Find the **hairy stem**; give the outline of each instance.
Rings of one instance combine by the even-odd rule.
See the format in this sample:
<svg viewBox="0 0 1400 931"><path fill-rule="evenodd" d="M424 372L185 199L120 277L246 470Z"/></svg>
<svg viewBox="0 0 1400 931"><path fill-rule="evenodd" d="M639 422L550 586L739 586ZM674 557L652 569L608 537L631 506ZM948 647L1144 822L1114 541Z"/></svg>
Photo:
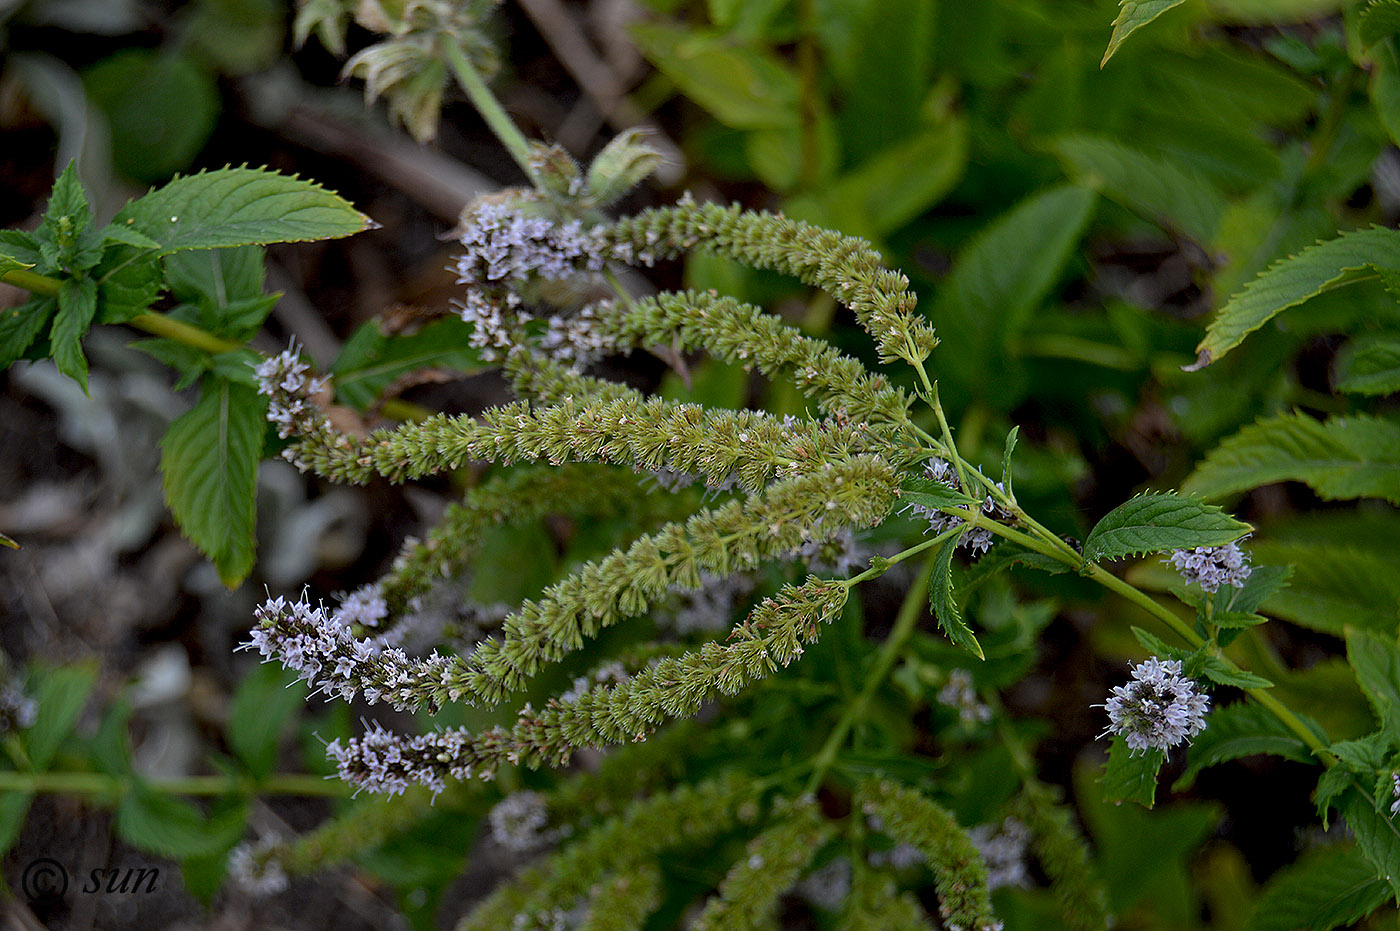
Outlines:
<svg viewBox="0 0 1400 931"><path fill-rule="evenodd" d="M440 43L446 61L461 87L490 129L535 186L540 187L538 173L531 160L529 142L502 107L481 76L457 44L448 37Z"/></svg>

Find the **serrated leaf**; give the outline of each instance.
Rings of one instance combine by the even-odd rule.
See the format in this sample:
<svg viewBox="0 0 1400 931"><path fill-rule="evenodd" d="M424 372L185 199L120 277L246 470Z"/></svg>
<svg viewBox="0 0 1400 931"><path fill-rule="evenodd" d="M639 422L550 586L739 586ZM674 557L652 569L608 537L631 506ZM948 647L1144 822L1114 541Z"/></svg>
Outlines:
<svg viewBox="0 0 1400 931"><path fill-rule="evenodd" d="M1283 868L1271 878L1254 910L1249 931L1325 931L1357 921L1385 903L1391 897L1387 884L1376 878L1374 868L1353 845L1318 848L1308 852L1297 862Z"/></svg>
<svg viewBox="0 0 1400 931"><path fill-rule="evenodd" d="M50 332L50 344L53 357L59 371L78 382L86 393L88 378L88 365L81 348L81 342L96 316L97 304L97 286L90 278L74 279L63 279L57 305L57 310Z"/></svg>
<svg viewBox="0 0 1400 931"><path fill-rule="evenodd" d="M1337 355L1335 366L1335 386L1337 390L1366 395L1383 395L1400 392L1400 335L1388 334L1372 336L1357 336L1350 340Z"/></svg>
<svg viewBox="0 0 1400 931"><path fill-rule="evenodd" d="M1173 646L1150 632L1134 626L1131 631L1137 641L1150 655L1158 657L1185 661L1192 654L1188 650Z"/></svg>
<svg viewBox="0 0 1400 931"><path fill-rule="evenodd" d="M985 660L985 655L976 638L963 620L954 596L952 581L952 560L958 544L959 537L955 536L941 545L935 560L929 587L930 605L938 624L950 641L978 658Z"/></svg>
<svg viewBox="0 0 1400 931"><path fill-rule="evenodd" d="M1341 766L1335 766L1322 772L1313 794L1319 818L1325 830L1328 829L1330 812L1337 799L1352 785L1353 775Z"/></svg>
<svg viewBox="0 0 1400 931"><path fill-rule="evenodd" d="M1231 298L1212 321L1197 348L1198 358L1192 370L1216 361L1283 310L1296 306L1340 284L1374 274L1373 268L1400 271L1400 232L1390 229L1372 228L1343 233L1339 237L1319 243L1272 265Z"/></svg>
<svg viewBox="0 0 1400 931"><path fill-rule="evenodd" d="M1360 738L1334 742L1329 745L1328 750L1336 756L1348 770L1361 775L1372 775L1383 767L1390 750L1389 736L1380 730Z"/></svg>
<svg viewBox="0 0 1400 931"><path fill-rule="evenodd" d="M164 257L166 279L173 297L198 309L196 324L216 335L241 342L255 335L280 296L265 293L264 249L258 245L227 249L183 251Z"/></svg>
<svg viewBox="0 0 1400 931"><path fill-rule="evenodd" d="M31 692L37 707L35 723L23 733L22 738L29 761L34 771L42 772L49 766L63 741L72 731L97 681L98 670L95 664L84 663L50 669L37 669L31 675Z"/></svg>
<svg viewBox="0 0 1400 931"><path fill-rule="evenodd" d="M1120 9L1112 25L1113 29L1109 42L1100 64L1101 68L1105 66L1126 39L1138 29L1148 24L1171 9L1182 4L1186 0L1120 0Z"/></svg>
<svg viewBox="0 0 1400 931"><path fill-rule="evenodd" d="M958 257L953 270L938 292L932 315L944 344L958 349L940 356L940 378L968 388L1011 396L1025 377L1007 358L1016 354L1014 345L1062 272L1090 219L1097 197L1093 191L1077 186L1058 186L1029 197L979 232Z"/></svg>
<svg viewBox="0 0 1400 931"><path fill-rule="evenodd" d="M1271 688L1274 683L1267 679L1245 670L1233 669L1218 657L1206 655L1202 658L1195 668L1195 674L1218 684L1237 687L1244 689Z"/></svg>
<svg viewBox="0 0 1400 931"><path fill-rule="evenodd" d="M215 249L256 244L308 241L344 237L378 226L340 197L314 183L264 169L226 168L178 178L121 209L112 223L125 224L159 243L161 254L197 249Z"/></svg>
<svg viewBox="0 0 1400 931"><path fill-rule="evenodd" d="M936 509L947 507L964 508L980 506L979 501L949 486L922 475L910 475L901 482L900 496L902 500L925 507Z"/></svg>
<svg viewBox="0 0 1400 931"><path fill-rule="evenodd" d="M1400 647L1393 636L1379 636L1366 630L1348 629L1346 633L1347 658L1355 673L1359 684L1375 712L1387 739L1394 746L1400 746Z"/></svg>
<svg viewBox="0 0 1400 931"><path fill-rule="evenodd" d="M363 411L379 401L384 391L404 376L426 369L444 368L466 373L478 370L482 365L479 352L469 344L474 330L471 325L457 319L445 319L430 324L410 335L384 336L375 320L364 324L349 339L330 369L338 401Z"/></svg>
<svg viewBox="0 0 1400 931"><path fill-rule="evenodd" d="M1183 491L1211 499L1281 481L1302 481L1324 499L1335 500L1375 496L1400 505L1400 423L1364 414L1318 421L1303 414L1283 414L1245 427L1212 450L1182 485Z"/></svg>
<svg viewBox="0 0 1400 931"><path fill-rule="evenodd" d="M630 27L629 32L640 50L657 69L676 83L683 93L726 125L738 129L756 129L795 126L799 123L800 85L790 66L765 50L736 43L726 36L658 23L638 23Z"/></svg>
<svg viewBox="0 0 1400 931"><path fill-rule="evenodd" d="M101 262L91 273L91 277L98 282L98 302L97 323L108 324L126 322L149 310L160 294L164 282L159 259L152 250L119 243L108 248Z"/></svg>
<svg viewBox="0 0 1400 931"><path fill-rule="evenodd" d="M1306 745L1271 714L1253 702L1240 702L1212 709L1208 716L1206 729L1195 737L1186 754L1186 769L1173 787L1174 792L1189 789L1201 770L1229 761L1256 754L1270 754L1305 764L1314 762L1314 758Z"/></svg>
<svg viewBox="0 0 1400 931"><path fill-rule="evenodd" d="M1224 607L1227 612L1242 614L1252 614L1268 599L1282 591L1288 584L1293 574L1293 568L1289 566L1264 565L1253 567L1249 577L1242 588L1223 587L1231 593ZM1221 603L1217 593L1217 604Z"/></svg>
<svg viewBox="0 0 1400 931"><path fill-rule="evenodd" d="M1294 565L1294 572L1288 588L1266 598L1260 607L1264 612L1325 633L1341 636L1348 625L1394 634L1400 617L1400 560L1352 545L1338 545L1327 542L1278 543L1270 541L1257 541L1250 544L1255 559L1262 562Z"/></svg>
<svg viewBox="0 0 1400 931"><path fill-rule="evenodd" d="M1376 874L1384 880L1391 896L1400 898L1400 826L1391 820L1387 803L1380 803L1362 792L1359 787L1355 787L1340 797L1338 807L1357 840L1357 844Z"/></svg>
<svg viewBox="0 0 1400 931"><path fill-rule="evenodd" d="M0 252L0 276L12 271L18 271L27 270L33 268L36 263L30 262L24 262L13 256Z"/></svg>
<svg viewBox="0 0 1400 931"><path fill-rule="evenodd" d="M77 235L90 224L92 216L87 197L77 173L75 161L70 160L55 182L47 206L36 235L42 251L46 245L52 246L61 252L71 247Z"/></svg>
<svg viewBox="0 0 1400 931"><path fill-rule="evenodd" d="M253 566L256 477L266 431L266 400L250 387L209 376L202 383L200 399L194 408L172 423L161 443L161 469L166 500L182 531L214 563L224 584L233 587L244 578Z"/></svg>
<svg viewBox="0 0 1400 931"><path fill-rule="evenodd" d="M271 773L276 762L280 739L295 712L302 707L307 696L305 686L294 676L275 664L265 664L258 667L244 678L231 702L227 730L228 746L254 777L263 778Z"/></svg>
<svg viewBox="0 0 1400 931"><path fill-rule="evenodd" d="M1364 48L1368 48L1400 32L1400 0L1372 0L1360 11L1357 35Z"/></svg>
<svg viewBox="0 0 1400 931"><path fill-rule="evenodd" d="M106 242L112 242L133 247L140 250L157 250L161 247L159 243L128 226L115 224L110 224L100 232Z"/></svg>
<svg viewBox="0 0 1400 931"><path fill-rule="evenodd" d="M16 307L0 310L0 370L4 369L23 356L37 337L49 324L58 307L56 298L36 296Z"/></svg>
<svg viewBox="0 0 1400 931"><path fill-rule="evenodd" d="M1100 780L1105 800L1109 802L1131 801L1150 809L1154 806L1158 774L1166 756L1164 751L1156 748L1134 755L1122 736L1115 736L1110 747L1108 763Z"/></svg>
<svg viewBox="0 0 1400 931"><path fill-rule="evenodd" d="M1179 549L1219 546L1230 543L1249 533L1253 527L1234 518L1217 507L1183 495L1169 492L1141 495L1116 508L1098 522L1085 540L1083 554L1086 564Z"/></svg>
<svg viewBox="0 0 1400 931"><path fill-rule="evenodd" d="M175 859L203 856L225 850L240 838L246 825L242 812L236 809L209 820L189 802L138 786L122 798L116 810L115 829L120 838L138 849Z"/></svg>
<svg viewBox="0 0 1400 931"><path fill-rule="evenodd" d="M1225 199L1206 178L1164 156L1131 148L1111 139L1084 135L1068 135L1054 140L1050 147L1080 183L1098 190L1112 200L1168 229L1184 232L1199 243L1209 245L1214 239L1226 210Z"/></svg>

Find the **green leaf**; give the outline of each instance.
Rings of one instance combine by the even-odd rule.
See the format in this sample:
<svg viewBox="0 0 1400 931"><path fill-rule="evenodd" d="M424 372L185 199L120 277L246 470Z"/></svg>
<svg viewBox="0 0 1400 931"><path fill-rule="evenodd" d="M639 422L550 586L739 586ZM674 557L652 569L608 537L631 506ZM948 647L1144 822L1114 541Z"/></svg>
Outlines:
<svg viewBox="0 0 1400 931"><path fill-rule="evenodd" d="M1280 260L1247 284L1217 314L1197 348L1198 360L1189 370L1199 369L1216 361L1283 310L1299 305L1331 288L1375 274L1375 269L1400 271L1400 231L1380 228L1343 232L1339 237L1316 244L1293 256Z"/></svg>
<svg viewBox="0 0 1400 931"><path fill-rule="evenodd" d="M1387 735L1381 730L1360 738L1334 742L1327 747L1351 772L1365 776L1372 776L1383 767L1391 746Z"/></svg>
<svg viewBox="0 0 1400 931"><path fill-rule="evenodd" d="M240 342L245 341L258 332L280 295L264 293L263 247L253 245L229 249L184 251L165 256L166 279L173 296L195 309L192 322L215 335Z"/></svg>
<svg viewBox="0 0 1400 931"><path fill-rule="evenodd" d="M121 242L108 248L101 262L90 275L98 282L98 302L97 323L109 324L126 322L149 310L160 294L164 281L160 261L155 252L143 247L134 247Z"/></svg>
<svg viewBox="0 0 1400 931"><path fill-rule="evenodd" d="M186 27L188 34L207 60L225 74L242 75L268 68L282 50L285 33L286 6L273 0L201 0Z"/></svg>
<svg viewBox="0 0 1400 931"><path fill-rule="evenodd" d="M204 379L199 400L195 407L172 423L162 442L161 469L166 500L182 531L213 561L224 584L233 587L244 578L253 566L256 474L266 432L266 400L249 387L210 376Z"/></svg>
<svg viewBox="0 0 1400 931"><path fill-rule="evenodd" d="M274 664L262 664L247 675L234 695L230 708L227 731L229 745L235 755L255 778L264 778L272 772L276 762L280 739L290 723L292 715L303 706L307 697L306 687L290 673Z"/></svg>
<svg viewBox="0 0 1400 931"><path fill-rule="evenodd" d="M976 638L963 620L954 596L952 581L952 560L961 535L956 535L940 546L934 565L929 590L931 608L939 625L950 641L978 658L985 660L985 655Z"/></svg>
<svg viewBox="0 0 1400 931"><path fill-rule="evenodd" d="M1213 708L1208 716L1206 729L1196 736L1187 752L1185 770L1173 787L1174 792L1189 789L1202 769L1244 757L1259 754L1268 754L1307 764L1313 763L1314 759L1308 747L1272 715L1253 702L1239 702L1226 706Z"/></svg>
<svg viewBox="0 0 1400 931"><path fill-rule="evenodd" d="M1325 633L1342 636L1344 627L1350 625L1392 635L1396 632L1400 601L1400 560L1350 545L1339 545L1323 542L1278 543L1270 541L1257 541L1250 544L1255 560L1278 564L1293 563L1294 571L1288 588L1265 598L1260 607L1264 612Z"/></svg>
<svg viewBox="0 0 1400 931"><path fill-rule="evenodd" d="M12 271L21 271L30 269L34 267L35 263L31 262L24 262L13 256L0 252L0 276Z"/></svg>
<svg viewBox="0 0 1400 931"><path fill-rule="evenodd" d="M1090 190L1076 186L1060 186L1032 196L979 232L959 257L954 268L938 293L932 316L945 345L957 350L938 355L940 378L954 378L960 385L1007 393L1016 380L1006 358L1015 352L1014 342L1056 282L1089 221L1096 197Z"/></svg>
<svg viewBox="0 0 1400 931"><path fill-rule="evenodd" d="M123 208L112 222L126 225L161 244L161 254L196 249L214 249L246 245L319 240L349 236L378 226L340 197L311 182L264 169L225 168L176 179Z"/></svg>
<svg viewBox="0 0 1400 931"><path fill-rule="evenodd" d="M1386 395L1400 391L1400 334L1354 336L1338 354L1335 363L1335 386L1337 390L1365 395Z"/></svg>
<svg viewBox="0 0 1400 931"><path fill-rule="evenodd" d="M0 854L7 853L17 840L34 797L34 793L30 791L15 791L0 792Z"/></svg>
<svg viewBox="0 0 1400 931"><path fill-rule="evenodd" d="M1203 245L1213 242L1226 208L1224 199L1212 184L1196 172L1180 166L1171 159L1132 148L1106 138L1083 135L1060 136L1050 147L1080 184L1098 190L1114 201L1168 229L1179 230Z"/></svg>
<svg viewBox="0 0 1400 931"><path fill-rule="evenodd" d="M74 279L63 279L57 305L58 309L50 331L50 344L53 357L59 371L78 382L86 393L88 377L88 365L81 348L81 342L91 325L97 311L97 286L90 278Z"/></svg>
<svg viewBox="0 0 1400 931"><path fill-rule="evenodd" d="M1002 461L1002 486L1008 496L1014 498L1012 481L1013 477L1012 470L1012 459L1019 435L1019 426L1013 426L1006 437Z"/></svg>
<svg viewBox="0 0 1400 931"><path fill-rule="evenodd" d="M385 336L376 321L367 322L351 336L330 369L338 401L363 411L379 401L385 390L405 376L427 369L447 369L468 373L480 370L482 364L478 351L469 345L473 330L471 325L455 318L432 322L411 335Z"/></svg>
<svg viewBox="0 0 1400 931"><path fill-rule="evenodd" d="M911 136L884 148L848 173L823 186L820 193L794 201L787 211L794 217L833 226L849 234L873 237L888 234L912 221L947 194L961 178L967 165L969 131L966 119L952 116L936 125L921 128Z"/></svg>
<svg viewBox="0 0 1400 931"><path fill-rule="evenodd" d="M1357 35L1364 48L1368 48L1400 32L1400 0L1372 0L1360 11Z"/></svg>
<svg viewBox="0 0 1400 931"><path fill-rule="evenodd" d="M1391 896L1386 883L1376 878L1374 868L1353 845L1314 848L1294 863L1281 869L1272 877L1255 907L1249 931L1325 931L1357 921L1384 904Z"/></svg>
<svg viewBox="0 0 1400 931"><path fill-rule="evenodd" d="M77 174L75 163L70 161L56 181L42 221L34 234L45 268L52 271L80 272L92 267L100 257L102 240L100 235L90 229L92 216L87 198Z"/></svg>
<svg viewBox="0 0 1400 931"><path fill-rule="evenodd" d="M900 499L922 506L937 509L945 507L967 508L981 505L978 500L935 480L923 475L910 475L901 482Z"/></svg>
<svg viewBox="0 0 1400 931"><path fill-rule="evenodd" d="M97 681L98 669L92 662L47 669L36 669L31 675L31 693L37 705L37 713L34 725L24 732L22 738L30 764L34 771L42 772L49 766L62 743L72 731Z"/></svg>
<svg viewBox="0 0 1400 931"><path fill-rule="evenodd" d="M1216 656L1205 655L1195 664L1195 674L1208 679L1218 684L1237 687L1244 689L1263 688L1270 688L1274 685L1272 681L1244 670L1233 669Z"/></svg>
<svg viewBox="0 0 1400 931"><path fill-rule="evenodd" d="M1100 64L1101 69L1116 52L1126 38L1138 29L1148 24L1169 10L1181 4L1186 0L1120 0L1120 10L1112 25L1113 29L1109 42Z"/></svg>
<svg viewBox="0 0 1400 931"><path fill-rule="evenodd" d="M52 318L58 306L56 298L36 296L18 306L0 310L0 370L7 368L24 355L40 332L44 330Z"/></svg>
<svg viewBox="0 0 1400 931"><path fill-rule="evenodd" d="M1218 546L1233 542L1251 531L1251 526L1235 519L1218 508L1179 494L1169 492L1137 496L1116 508L1095 525L1084 543L1083 557L1086 564L1178 549Z"/></svg>
<svg viewBox="0 0 1400 931"><path fill-rule="evenodd" d="M757 48L736 44L724 36L658 23L641 23L630 26L630 34L643 54L686 95L724 124L737 129L756 129L797 126L799 122L800 85L792 70L778 58Z"/></svg>
<svg viewBox="0 0 1400 931"><path fill-rule="evenodd" d="M1279 481L1302 481L1326 500L1378 497L1400 505L1400 423L1362 414L1319 421L1298 413L1280 415L1247 426L1212 450L1181 486L1185 492L1213 499Z"/></svg>
<svg viewBox="0 0 1400 931"><path fill-rule="evenodd" d="M123 797L116 810L115 819L116 832L122 840L141 850L175 859L204 856L227 849L241 837L245 826L244 812L239 808L225 812L213 819L208 819L189 802L139 786Z"/></svg>
<svg viewBox="0 0 1400 931"><path fill-rule="evenodd" d="M1228 588L1229 600L1224 606L1227 611L1242 614L1250 614L1258 610L1265 601L1274 596L1285 588L1293 574L1292 566L1261 565L1253 567L1244 587L1240 589Z"/></svg>
<svg viewBox="0 0 1400 931"><path fill-rule="evenodd" d="M130 48L119 51L84 70L83 85L90 99L107 115L111 130L111 153L116 167L127 176L143 182L158 182L189 166L203 148L215 126L220 108L220 97L213 75L192 57L163 50Z"/></svg>
<svg viewBox="0 0 1400 931"><path fill-rule="evenodd" d="M1166 756L1163 750L1153 749L1134 755L1122 736L1115 736L1110 747L1108 763L1100 780L1105 800L1111 802L1131 801L1150 809L1154 806L1158 774Z"/></svg>
<svg viewBox="0 0 1400 931"><path fill-rule="evenodd" d="M1347 629L1346 636L1348 661L1356 673L1358 683L1375 711L1383 732L1392 745L1400 747L1400 647L1393 636L1383 637L1362 629Z"/></svg>
<svg viewBox="0 0 1400 931"><path fill-rule="evenodd" d="M1374 874L1380 876L1386 882L1391 896L1400 898L1400 826L1392 821L1386 803L1378 802L1365 794L1357 787L1342 795L1338 807L1355 836L1358 846L1373 869Z"/></svg>

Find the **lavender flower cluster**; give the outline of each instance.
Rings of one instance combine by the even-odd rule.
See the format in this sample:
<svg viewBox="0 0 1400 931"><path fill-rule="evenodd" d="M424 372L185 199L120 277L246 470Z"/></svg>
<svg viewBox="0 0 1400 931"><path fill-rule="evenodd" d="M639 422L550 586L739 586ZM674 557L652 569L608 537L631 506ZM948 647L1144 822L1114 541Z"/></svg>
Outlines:
<svg viewBox="0 0 1400 931"><path fill-rule="evenodd" d="M1243 588L1252 571L1247 555L1235 542L1224 546L1212 547L1199 547L1189 550L1175 550L1168 560L1181 575L1187 584L1198 583L1203 591L1214 594L1224 584L1238 589Z"/></svg>
<svg viewBox="0 0 1400 931"><path fill-rule="evenodd" d="M949 673L947 682L935 696L939 703L957 710L960 722L965 726L969 726L990 721L992 716L991 708L979 700L972 675L965 669L954 669Z"/></svg>
<svg viewBox="0 0 1400 931"><path fill-rule="evenodd" d="M279 844L275 839L265 839L256 843L241 842L231 849L227 858L227 870L230 879L247 893L257 897L272 895L286 890L290 883L285 871L275 856L275 851Z"/></svg>
<svg viewBox="0 0 1400 931"><path fill-rule="evenodd" d="M1032 836L1030 829L1025 823L1014 817L1007 817L1001 825L983 824L972 827L968 832L969 838L987 863L988 887L991 891L1003 887L1026 887L1031 885L1026 859L1027 848Z"/></svg>
<svg viewBox="0 0 1400 931"><path fill-rule="evenodd" d="M518 288L534 280L563 281L582 274L600 272L611 259L632 260L631 249L608 244L600 234L584 231L578 219L559 224L542 217L526 215L518 205L500 201L481 201L463 213L460 240L464 250L455 263L459 283L469 286L457 309L461 319L474 325L471 343L487 361L497 361L525 344L524 324L528 317ZM618 349L601 324L611 308L610 302L591 303L572 312L548 315L539 347L553 358L580 366Z"/></svg>
<svg viewBox="0 0 1400 931"><path fill-rule="evenodd" d="M455 780L464 781L471 778L475 772L466 760L471 757L471 736L463 729L441 730L419 735L407 736L396 734L374 722L359 738L352 738L343 745L338 738L326 746L327 755L335 761L339 778L357 788L376 793L401 794L413 785L424 785L436 794L446 788L443 770ZM485 768L479 775L483 778L491 778L493 771Z"/></svg>
<svg viewBox="0 0 1400 931"><path fill-rule="evenodd" d="M1110 717L1110 727L1104 732L1122 735L1133 754L1154 749L1166 750L1183 742L1188 742L1206 727L1205 719L1210 703L1209 698L1197 691L1195 680L1181 675L1181 663L1175 660L1163 661L1153 657L1133 668L1128 685L1114 687L1108 701L1103 706Z"/></svg>
<svg viewBox="0 0 1400 931"><path fill-rule="evenodd" d="M534 791L522 790L510 794L492 808L487 817L492 839L503 848L514 853L524 854L534 852L555 842L568 832L561 829L548 829L549 817L545 796Z"/></svg>
<svg viewBox="0 0 1400 931"><path fill-rule="evenodd" d="M929 532L936 535L966 523L962 517L946 514L935 508L911 502L902 511L929 521ZM995 539L992 531L983 527L969 527L959 539L958 546L967 549L973 554L984 553L989 550ZM930 479L955 490L960 490L955 469L946 460L932 459L926 463L925 472ZM1001 522L1009 522L1012 518L1011 513L999 506L989 494L981 505L982 512ZM998 482L995 487L1002 489L1002 483Z"/></svg>
<svg viewBox="0 0 1400 931"><path fill-rule="evenodd" d="M297 434L313 433L325 424L325 417L311 398L324 387L324 379L309 379L310 366L301 360L294 341L287 350L256 365L254 369L258 384L258 393L270 398L267 419L278 425L279 436L285 438Z"/></svg>
<svg viewBox="0 0 1400 931"><path fill-rule="evenodd" d="M387 647L370 639L356 638L344 613L328 614L323 607L279 597L267 601L254 612L258 623L241 649L257 649L265 661L277 660L306 680L313 689L351 701L358 692L371 704L384 700L399 710L435 705L443 694L455 701L463 695L452 683L460 670L460 661L437 653L415 660L396 647ZM361 601L355 601L361 617L373 616L374 610L365 615Z"/></svg>

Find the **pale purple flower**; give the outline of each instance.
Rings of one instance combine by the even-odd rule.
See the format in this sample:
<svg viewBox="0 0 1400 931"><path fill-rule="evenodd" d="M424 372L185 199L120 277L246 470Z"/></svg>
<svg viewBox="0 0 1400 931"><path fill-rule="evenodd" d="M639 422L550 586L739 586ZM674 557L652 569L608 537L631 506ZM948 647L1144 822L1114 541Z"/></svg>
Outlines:
<svg viewBox="0 0 1400 931"><path fill-rule="evenodd" d="M945 513L935 508L911 502L901 510L927 520L929 524L928 532L937 535L966 523L962 517ZM985 527L968 527L958 540L958 546L976 554L987 552L995 541L993 533ZM957 475L952 465L942 459L931 459L926 463L925 470L927 477L954 490L959 490ZM981 504L982 512L1002 522L1009 522L1013 515L997 504L989 493ZM995 487L1002 489L1002 483L998 482Z"/></svg>
<svg viewBox="0 0 1400 931"><path fill-rule="evenodd" d="M1205 592L1216 593L1223 583L1236 588L1243 588L1252 571L1247 554L1234 542L1223 546L1177 550L1172 553L1168 560L1181 575L1187 584L1198 583Z"/></svg>
<svg viewBox="0 0 1400 931"><path fill-rule="evenodd" d="M796 558L807 565L810 571L817 574L832 574L843 577L851 575L853 571L862 567L868 558L864 549L858 545L853 532L849 527L840 528L835 534L824 535L818 521L818 526L813 528L813 536L795 551Z"/></svg>
<svg viewBox="0 0 1400 931"><path fill-rule="evenodd" d="M979 701L972 675L964 669L954 669L949 674L947 682L937 694L937 700L942 704L957 710L962 724L968 726L989 721L992 715L991 708Z"/></svg>
<svg viewBox="0 0 1400 931"><path fill-rule="evenodd" d="M335 619L338 623L348 626L358 624L366 628L375 628L387 617L388 609L382 594L382 588L377 582L361 587L343 597L340 606L335 613Z"/></svg>
<svg viewBox="0 0 1400 931"><path fill-rule="evenodd" d="M351 701L358 692L370 703L383 700L401 711L426 706L433 708L465 697L466 692L459 682L466 676L466 665L459 659L434 652L424 658L411 658L398 647L385 647L371 639L358 639L338 614L328 614L324 607L280 597L268 600L254 612L258 622L239 649L256 649L266 661L276 660L300 675L313 689Z"/></svg>
<svg viewBox="0 0 1400 931"><path fill-rule="evenodd" d="M325 425L326 419L311 398L324 387L324 380L309 378L310 366L300 359L298 347L293 339L287 350L254 366L259 393L269 398L268 420L278 425L279 436L285 438L298 434L312 433Z"/></svg>
<svg viewBox="0 0 1400 931"><path fill-rule="evenodd" d="M548 829L549 817L545 795L527 790L521 790L510 794L492 808L487 817L492 839L503 848L514 853L530 853L554 843L564 832Z"/></svg>
<svg viewBox="0 0 1400 931"><path fill-rule="evenodd" d="M326 746L327 755L334 760L339 777L356 788L376 793L399 794L414 785L426 786L436 794L445 788L447 776L457 780L467 780L475 774L487 779L493 775L494 766L482 766L476 755L472 735L464 729L441 730L419 735L398 735L374 723L359 738L352 738L343 745L338 738Z"/></svg>
<svg viewBox="0 0 1400 931"><path fill-rule="evenodd" d="M1392 803L1390 810L1392 818L1398 813L1400 813L1400 772L1394 772L1391 774L1392 786L1392 794L1395 800Z"/></svg>
<svg viewBox="0 0 1400 931"><path fill-rule="evenodd" d="M992 890L1005 886L1024 887L1031 885L1025 858L1031 835L1030 829L1021 821L1013 817L1007 817L1001 825L981 824L969 829L968 836L986 862L988 874L988 889Z"/></svg>
<svg viewBox="0 0 1400 931"><path fill-rule="evenodd" d="M274 855L275 848L281 843L275 839L270 838L253 843L241 842L231 849L227 858L228 878L245 891L256 897L262 897L282 892L288 888L289 880L281 864Z"/></svg>
<svg viewBox="0 0 1400 931"><path fill-rule="evenodd" d="M547 280L562 280L584 271L600 271L615 254L601 235L584 231L578 220L556 223L542 217L528 216L516 206L500 202L479 202L464 214L459 240L464 250L455 264L460 283L479 285L523 282L534 276Z"/></svg>
<svg viewBox="0 0 1400 931"><path fill-rule="evenodd" d="M0 735L12 733L32 727L37 717L37 702L24 691L19 679L10 679L0 684Z"/></svg>
<svg viewBox="0 0 1400 931"><path fill-rule="evenodd" d="M1194 680L1181 675L1181 663L1175 660L1163 661L1153 657L1132 668L1132 680L1127 685L1114 687L1108 701L1103 705L1111 721L1104 734L1112 733L1123 736L1133 754L1154 749L1166 750L1190 740L1206 727L1205 718L1211 704L1208 696L1200 693Z"/></svg>

